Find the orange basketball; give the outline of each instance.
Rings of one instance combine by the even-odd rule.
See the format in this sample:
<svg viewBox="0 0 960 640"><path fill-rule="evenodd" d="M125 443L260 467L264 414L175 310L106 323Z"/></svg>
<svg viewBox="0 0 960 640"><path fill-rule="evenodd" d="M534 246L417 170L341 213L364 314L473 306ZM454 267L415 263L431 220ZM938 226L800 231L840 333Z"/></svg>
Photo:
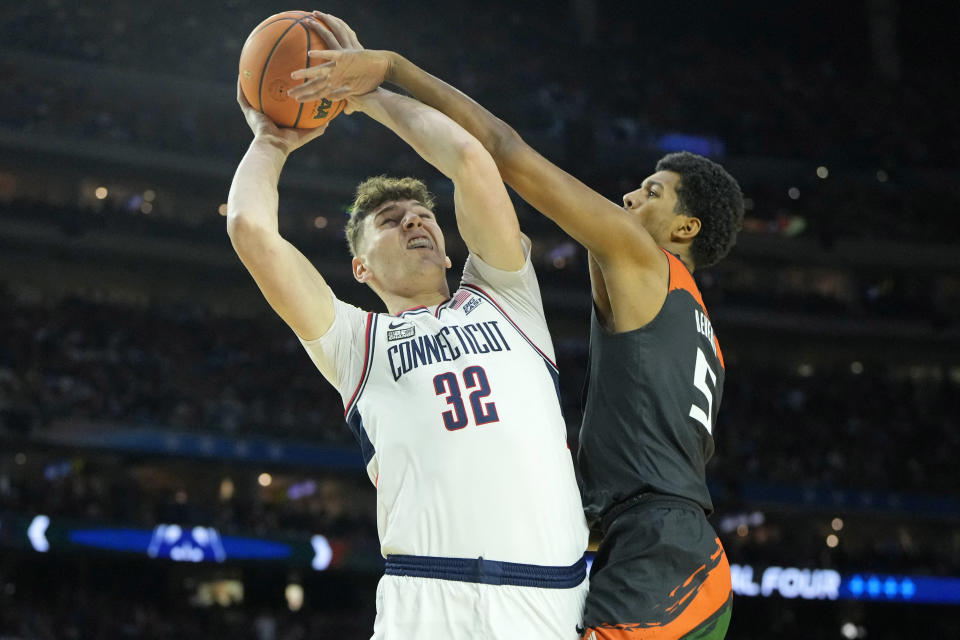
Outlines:
<svg viewBox="0 0 960 640"><path fill-rule="evenodd" d="M345 107L345 101L334 101L326 100L300 103L286 95L287 89L307 80L295 80L290 77L291 72L312 66L306 51L313 49L326 49L325 42L304 22L313 16L307 11L288 11L271 16L258 25L248 37L241 52L239 64L239 76L242 91L252 106L268 116L274 123L281 127L314 128L326 124L340 113Z"/></svg>

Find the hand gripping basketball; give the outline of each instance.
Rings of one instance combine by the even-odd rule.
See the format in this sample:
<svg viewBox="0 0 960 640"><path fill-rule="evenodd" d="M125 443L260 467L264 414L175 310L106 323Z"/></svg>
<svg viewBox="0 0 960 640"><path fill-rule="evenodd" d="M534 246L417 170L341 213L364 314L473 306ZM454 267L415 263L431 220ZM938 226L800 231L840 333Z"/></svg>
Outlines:
<svg viewBox="0 0 960 640"><path fill-rule="evenodd" d="M306 51L325 48L324 42L309 25L317 21L313 14L303 11L287 11L269 17L258 25L247 38L240 55L239 66L239 78L246 99L255 109L265 114L279 127L310 128L323 126L338 115L345 107L347 103L323 98L309 102L299 102L288 96L288 91L298 83L290 77L291 72L312 64Z"/></svg>
<svg viewBox="0 0 960 640"><path fill-rule="evenodd" d="M311 60L323 62L291 73L292 79L303 79L304 83L290 90L289 95L300 103L325 99L340 100L374 91L383 81L390 65L386 52L364 50L355 33L342 19L316 11L312 14L318 19L308 24L323 41L327 48L308 51ZM352 111L348 101L347 113Z"/></svg>
<svg viewBox="0 0 960 640"><path fill-rule="evenodd" d="M265 140L278 147L288 154L324 133L328 125L326 124L310 129L280 128L267 116L253 107L245 97L241 84L238 79L237 94L237 100L244 114L246 121L257 139Z"/></svg>

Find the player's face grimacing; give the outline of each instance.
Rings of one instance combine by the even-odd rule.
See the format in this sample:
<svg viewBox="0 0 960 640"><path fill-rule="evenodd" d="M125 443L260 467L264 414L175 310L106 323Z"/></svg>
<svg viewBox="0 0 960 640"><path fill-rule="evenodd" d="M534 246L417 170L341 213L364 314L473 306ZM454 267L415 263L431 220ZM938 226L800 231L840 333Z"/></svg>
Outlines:
<svg viewBox="0 0 960 640"><path fill-rule="evenodd" d="M415 200L403 200L384 202L364 220L363 247L364 261L378 283L390 290L400 292L416 286L420 278L445 278L445 270L451 266L446 254L443 234L432 211Z"/></svg>
<svg viewBox="0 0 960 640"><path fill-rule="evenodd" d="M624 209L630 214L639 217L642 224L658 244L663 245L670 241L673 229L679 221L676 209L678 198L677 189L680 184L680 175L671 171L659 171L645 179L639 188L623 196Z"/></svg>

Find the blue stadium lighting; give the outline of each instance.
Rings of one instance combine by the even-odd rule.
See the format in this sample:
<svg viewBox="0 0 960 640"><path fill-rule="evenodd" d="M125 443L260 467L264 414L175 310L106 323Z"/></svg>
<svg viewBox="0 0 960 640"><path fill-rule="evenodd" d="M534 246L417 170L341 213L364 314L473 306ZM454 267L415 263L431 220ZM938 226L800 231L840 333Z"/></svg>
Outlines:
<svg viewBox="0 0 960 640"><path fill-rule="evenodd" d="M908 601L930 603L960 603L960 578L939 578L919 576L872 576L865 578L858 573L842 581L838 597L842 599Z"/></svg>
<svg viewBox="0 0 960 640"><path fill-rule="evenodd" d="M848 584L841 585L841 598L847 597L854 599L946 604L960 604L960 579L922 576L875 576L870 579L882 584L882 588L876 593L856 594L853 580ZM844 591L849 591L849 597Z"/></svg>
<svg viewBox="0 0 960 640"><path fill-rule="evenodd" d="M43 553L48 552L50 545L46 537L46 532L50 522L50 517L41 514L34 517L27 531L27 536L34 550Z"/></svg>
<svg viewBox="0 0 960 640"><path fill-rule="evenodd" d="M684 150L712 157L719 157L725 155L725 145L723 141L714 137L671 132L663 134L657 141L658 148L662 151L667 152Z"/></svg>
<svg viewBox="0 0 960 640"><path fill-rule="evenodd" d="M290 557L292 551L290 545L286 544L256 539L225 536L221 539L228 559L284 559Z"/></svg>
<svg viewBox="0 0 960 640"><path fill-rule="evenodd" d="M152 535L149 530L125 529L94 529L90 530L75 530L69 532L68 538L72 543L88 547L114 551L137 552L146 553Z"/></svg>
<svg viewBox="0 0 960 640"><path fill-rule="evenodd" d="M893 577L888 577L884 584L884 593L889 597L894 597L898 594L899 590L899 584Z"/></svg>
<svg viewBox="0 0 960 640"><path fill-rule="evenodd" d="M314 557L311 562L312 568L317 571L322 571L328 569L333 557L333 552L328 540L323 535L314 535L311 539L311 545L314 551Z"/></svg>
<svg viewBox="0 0 960 640"><path fill-rule="evenodd" d="M139 553L158 558L180 561L222 561L226 559L237 560L279 560L289 558L293 551L289 544L260 539L229 536L220 537L210 528L181 529L173 525L161 525L156 530L128 529L94 529L69 531L68 538L71 543L87 547L113 551ZM198 536L199 530L208 533L208 537Z"/></svg>
<svg viewBox="0 0 960 640"><path fill-rule="evenodd" d="M864 580L858 575L854 575L851 579L849 583L849 588L851 593L855 596L859 596L863 594L864 590Z"/></svg>
<svg viewBox="0 0 960 640"><path fill-rule="evenodd" d="M916 591L916 587L912 580L908 579L904 579L900 586L901 594L905 599L911 599L915 595Z"/></svg>

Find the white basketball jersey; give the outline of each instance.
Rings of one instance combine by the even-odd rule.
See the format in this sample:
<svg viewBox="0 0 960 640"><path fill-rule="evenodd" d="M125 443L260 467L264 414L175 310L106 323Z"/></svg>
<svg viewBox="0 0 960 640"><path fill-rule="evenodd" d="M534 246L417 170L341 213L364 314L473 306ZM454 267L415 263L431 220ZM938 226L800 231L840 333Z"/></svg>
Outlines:
<svg viewBox="0 0 960 640"><path fill-rule="evenodd" d="M410 309L395 316L364 312L337 299L334 324L325 336L304 344L315 363L342 394L348 424L360 443L369 476L377 488L378 526L382 554L475 558L540 565L569 565L579 560L586 547L588 534L558 398L557 371L536 277L529 259L519 272L497 271L472 254L467 259L460 288L443 305Z"/></svg>

